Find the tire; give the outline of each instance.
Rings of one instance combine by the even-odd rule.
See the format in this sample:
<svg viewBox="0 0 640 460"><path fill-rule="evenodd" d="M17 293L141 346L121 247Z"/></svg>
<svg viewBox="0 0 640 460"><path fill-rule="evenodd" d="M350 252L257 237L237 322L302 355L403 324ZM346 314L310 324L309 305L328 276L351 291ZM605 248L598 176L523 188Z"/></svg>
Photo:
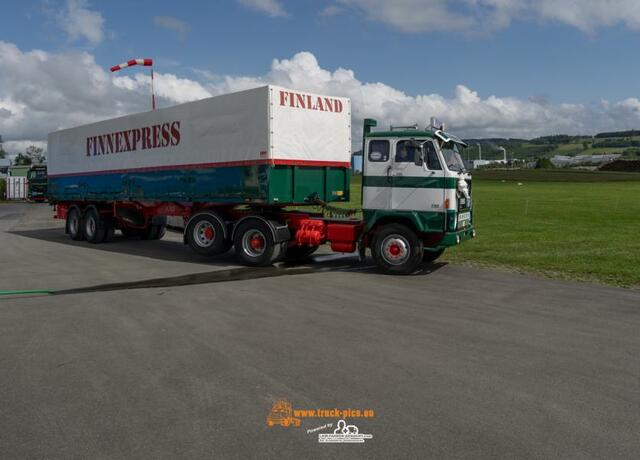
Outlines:
<svg viewBox="0 0 640 460"><path fill-rule="evenodd" d="M72 207L69 211L67 215L66 227L71 239L75 241L79 241L84 240L83 220L80 211L77 207Z"/></svg>
<svg viewBox="0 0 640 460"><path fill-rule="evenodd" d="M225 238L224 233L224 229L221 223L221 219L216 218L213 214L197 214L191 218L185 230L186 238L188 244L195 252L203 255L212 256L223 254L229 250L233 244L231 240Z"/></svg>
<svg viewBox="0 0 640 460"><path fill-rule="evenodd" d="M443 254L444 250L445 249L441 249L437 251L432 251L424 250L423 258L423 262L428 263L434 262L436 260Z"/></svg>
<svg viewBox="0 0 640 460"><path fill-rule="evenodd" d="M310 257L320 246L293 246L289 246L287 247L283 257L285 261L294 262L304 261Z"/></svg>
<svg viewBox="0 0 640 460"><path fill-rule="evenodd" d="M250 219L241 223L236 229L234 233L234 242L236 255L240 261L249 266L267 266L277 261L282 254L284 245L283 243L275 243L270 226L262 220L256 219Z"/></svg>
<svg viewBox="0 0 640 460"><path fill-rule="evenodd" d="M400 224L388 224L381 228L376 235L373 243L374 249L373 253L378 266L384 273L398 275L405 275L413 273L421 263L423 258L423 243L411 229L404 225Z"/></svg>
<svg viewBox="0 0 640 460"><path fill-rule="evenodd" d="M141 234L141 238L145 240L158 240L163 238L166 232L166 225L156 225L154 224L149 226L142 230Z"/></svg>
<svg viewBox="0 0 640 460"><path fill-rule="evenodd" d="M105 220L105 235L104 240L105 242L112 241L114 237L115 230L116 224L113 218L108 218L106 219Z"/></svg>
<svg viewBox="0 0 640 460"><path fill-rule="evenodd" d="M106 236L106 228L105 221L95 207L91 206L85 211L83 222L83 228L86 239L89 243L97 244L103 242Z"/></svg>
<svg viewBox="0 0 640 460"><path fill-rule="evenodd" d="M151 219L148 225L141 232L141 238L145 240L157 240L163 238L166 232L166 226L167 220L166 216L156 216Z"/></svg>

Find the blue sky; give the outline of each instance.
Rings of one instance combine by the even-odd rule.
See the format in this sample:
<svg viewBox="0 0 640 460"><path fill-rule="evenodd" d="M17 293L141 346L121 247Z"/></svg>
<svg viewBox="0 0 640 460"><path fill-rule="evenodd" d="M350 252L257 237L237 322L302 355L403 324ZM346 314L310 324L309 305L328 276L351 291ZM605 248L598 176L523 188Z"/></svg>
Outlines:
<svg viewBox="0 0 640 460"><path fill-rule="evenodd" d="M545 0L400 0L396 1L370 0L303 1L272 0L172 1L137 1L29 0L4 3L0 41L16 47L25 59L34 48L62 58L80 52L94 59L96 66L104 69L132 57L153 57L162 86L162 75L171 75L203 90L175 94L165 90L164 105L240 88L238 82L220 89L224 78L256 78L261 82L272 82L282 77L272 75L272 60L293 60L298 52L308 51L322 70L348 69L384 105L394 105L394 109L376 111L382 117L419 112L422 102L426 111L441 110L440 117L450 120L467 135L519 135L527 138L547 132L638 127L637 76L640 65L633 57L640 44L640 13L633 0L613 0L605 11L600 0L583 0L579 9L573 6L576 0L557 1ZM0 61L0 111L4 95L6 113L16 114L18 101L14 86L25 77L7 76ZM42 138L47 134L18 128L15 118L13 124L0 122L0 133L13 140ZM73 97L58 87L57 80L66 78L42 64L45 73L51 72L48 84L63 97ZM143 81L121 81L117 88L143 94ZM328 89L341 93L338 83L309 83L311 89ZM516 126L509 118L513 111L532 112ZM487 116L505 127L484 125L477 120ZM129 69L121 76L134 79L143 69ZM479 101L467 98L458 84L477 95ZM445 100L440 106L438 98L421 101L419 95L435 95ZM535 116L542 116L547 120L529 130ZM385 91L373 91L376 81L385 84ZM476 118L471 120L464 110L476 110ZM506 103L511 104L501 116L496 115ZM412 99L403 102L397 91ZM568 117L572 122L557 124ZM115 115L125 109L113 109ZM44 122L43 130L52 128Z"/></svg>

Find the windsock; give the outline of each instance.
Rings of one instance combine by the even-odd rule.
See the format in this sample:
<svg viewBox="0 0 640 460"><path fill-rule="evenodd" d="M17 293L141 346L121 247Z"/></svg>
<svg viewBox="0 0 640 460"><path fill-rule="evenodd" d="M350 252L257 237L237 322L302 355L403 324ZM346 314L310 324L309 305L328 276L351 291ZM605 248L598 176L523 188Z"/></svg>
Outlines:
<svg viewBox="0 0 640 460"><path fill-rule="evenodd" d="M111 72L119 71L124 68L137 65L146 66L152 66L153 62L151 58L146 58L142 59L132 59L126 62L111 67Z"/></svg>
<svg viewBox="0 0 640 460"><path fill-rule="evenodd" d="M152 108L154 111L155 109L154 81L153 66L153 60L150 58L140 58L136 59L132 59L123 63L110 67L111 72L115 72L128 67L137 65L144 66L148 66L152 68L150 70L151 78Z"/></svg>

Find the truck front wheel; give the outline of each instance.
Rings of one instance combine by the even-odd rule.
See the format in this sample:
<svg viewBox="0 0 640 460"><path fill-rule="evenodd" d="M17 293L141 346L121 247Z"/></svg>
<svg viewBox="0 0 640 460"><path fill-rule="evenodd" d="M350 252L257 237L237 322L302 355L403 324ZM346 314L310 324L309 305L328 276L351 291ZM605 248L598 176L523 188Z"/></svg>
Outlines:
<svg viewBox="0 0 640 460"><path fill-rule="evenodd" d="M234 233L234 243L236 254L241 261L247 265L254 266L267 266L278 260L283 249L284 244L274 242L272 231L268 224L258 219L249 219L238 226Z"/></svg>
<svg viewBox="0 0 640 460"><path fill-rule="evenodd" d="M404 225L400 224L389 224L382 227L375 236L373 243L373 255L379 268L386 273L390 274L405 275L413 273L421 263L423 258L423 243L411 229Z"/></svg>

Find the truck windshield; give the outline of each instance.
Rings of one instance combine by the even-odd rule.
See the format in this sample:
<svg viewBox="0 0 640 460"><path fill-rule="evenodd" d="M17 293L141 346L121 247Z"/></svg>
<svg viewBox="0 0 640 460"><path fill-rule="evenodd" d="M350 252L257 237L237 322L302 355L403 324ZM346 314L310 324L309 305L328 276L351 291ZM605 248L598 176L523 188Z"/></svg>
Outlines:
<svg viewBox="0 0 640 460"><path fill-rule="evenodd" d="M47 174L45 170L30 170L28 174L28 179L42 179L46 178Z"/></svg>
<svg viewBox="0 0 640 460"><path fill-rule="evenodd" d="M452 142L442 144L442 148L441 148L443 156L449 170L457 172L464 172L465 168L464 163L460 154L457 143Z"/></svg>

